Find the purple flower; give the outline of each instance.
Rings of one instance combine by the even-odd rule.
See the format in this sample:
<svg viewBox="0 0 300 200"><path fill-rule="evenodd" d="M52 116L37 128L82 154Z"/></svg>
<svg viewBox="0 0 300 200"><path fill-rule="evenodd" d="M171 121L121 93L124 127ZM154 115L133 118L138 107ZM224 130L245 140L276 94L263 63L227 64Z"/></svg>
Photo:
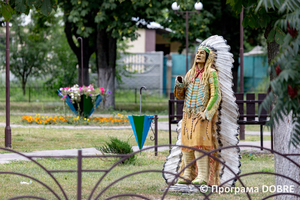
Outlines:
<svg viewBox="0 0 300 200"><path fill-rule="evenodd" d="M110 90L108 93L109 94L111 94Z"/></svg>

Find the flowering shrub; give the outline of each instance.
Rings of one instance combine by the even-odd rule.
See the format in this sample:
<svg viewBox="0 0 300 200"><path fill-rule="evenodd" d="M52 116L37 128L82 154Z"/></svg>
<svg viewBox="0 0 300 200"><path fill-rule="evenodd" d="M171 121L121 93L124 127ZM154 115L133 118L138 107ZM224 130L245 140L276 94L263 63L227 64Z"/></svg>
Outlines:
<svg viewBox="0 0 300 200"><path fill-rule="evenodd" d="M117 124L115 125L125 124L129 122L128 117L120 114L119 114L115 117L110 117L104 118L106 117L100 117L80 118L79 116L74 118L75 117L65 116L53 116L55 117L49 116L51 117L45 116L40 116L40 114L38 114L34 117L30 116L22 116L22 122L23 122L31 124L42 124L46 125L55 124L94 124L96 125L100 123L101 124Z"/></svg>
<svg viewBox="0 0 300 200"><path fill-rule="evenodd" d="M69 96L71 101L74 103L76 101L80 101L81 97L81 95L85 94L88 98L89 95L92 99L93 101L99 95L103 96L103 100L108 94L109 96L110 92L109 90L105 91L104 88L100 87L101 88L95 88L93 83L88 86L84 86L80 87L76 83L73 87L69 87L61 88L59 89L62 95L62 96L61 100L65 101L66 97Z"/></svg>

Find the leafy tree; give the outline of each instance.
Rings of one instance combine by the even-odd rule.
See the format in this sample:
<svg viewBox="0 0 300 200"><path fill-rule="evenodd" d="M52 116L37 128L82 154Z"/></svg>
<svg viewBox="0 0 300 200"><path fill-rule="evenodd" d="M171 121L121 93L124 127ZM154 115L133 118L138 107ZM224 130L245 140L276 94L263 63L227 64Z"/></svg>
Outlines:
<svg viewBox="0 0 300 200"><path fill-rule="evenodd" d="M178 5L180 5L180 11L176 14L171 8L171 6L174 1L172 0L168 0L164 2L167 4L167 9L165 9L165 15L158 15L156 21L164 27L169 28L174 31L167 34L168 37L170 37L172 42L177 41L183 44L179 48L179 53L181 53L186 46L186 23L185 14L179 12L182 11L192 11L196 12L194 7L195 1L178 1ZM210 26L211 22L215 19L215 16L206 8L210 7L206 4L210 2L205 2L205 9L202 9L199 13L189 13L188 26L189 30L188 31L189 48L194 46L195 42L197 38L206 38L211 36Z"/></svg>
<svg viewBox="0 0 300 200"><path fill-rule="evenodd" d="M78 84L82 85L81 81L83 72L83 84L85 85L89 85L89 61L91 56L96 50L96 33L97 25L95 22L95 17L98 11L97 5L98 7L97 1L86 1L88 0L80 1L69 1L59 0L58 2L64 12L65 34L70 47L75 54L79 65L78 70ZM81 65L81 44L77 40L78 37L82 37L83 43L83 67ZM84 68L82 73L80 68Z"/></svg>
<svg viewBox="0 0 300 200"><path fill-rule="evenodd" d="M147 23L153 21L155 15L159 15L162 7L166 5L162 2L157 0L143 0L139 1L133 0L104 0L100 1L92 0L83 0L78 3L78 1L72 1L68 2L64 1L59 1L65 13L66 31L71 31L71 37L67 36L70 45L72 49L76 48L75 42L73 45L74 36L81 35L86 39L84 46L90 45L88 51L84 51L87 55L85 60L88 60L93 51L96 50L96 57L99 81L99 86L103 87L110 90L111 94L108 98L105 105L108 107L114 107L114 84L116 69L117 45L117 40L126 38L135 39L137 36L136 30L138 29L137 22L140 27L145 27Z"/></svg>
<svg viewBox="0 0 300 200"><path fill-rule="evenodd" d="M12 14L17 13L24 13L28 15L30 10L34 8L36 10L44 15L49 16L53 8L54 9L56 10L57 6L57 4L56 0L44 0L40 1L34 0L10 0L8 1L8 5L5 0L2 1L0 1L0 13L5 19L5 21L10 21Z"/></svg>
<svg viewBox="0 0 300 200"><path fill-rule="evenodd" d="M25 95L25 89L27 81L30 76L37 77L42 75L47 66L47 56L48 50L47 43L48 39L46 38L47 34L47 30L45 29L42 31L37 31L35 30L33 22L26 27L22 25L22 21L21 17L15 17L11 20L12 26L13 38L10 47L11 47L10 68L11 72L20 80L23 92L23 95Z"/></svg>
<svg viewBox="0 0 300 200"><path fill-rule="evenodd" d="M51 26L51 34L50 39L48 43L50 53L49 60L49 70L47 70L47 76L50 76L45 83L45 85L50 87L59 88L73 85L77 83L78 72L77 71L76 66L78 62L76 57L72 50L71 50L66 37L64 33L64 25L62 17L59 13L55 13L55 20L52 21ZM48 18L37 13L39 15L39 19ZM44 20L41 20L41 24L45 24ZM48 24L50 23L45 23Z"/></svg>
<svg viewBox="0 0 300 200"><path fill-rule="evenodd" d="M0 1L0 15L3 16L5 21L10 21L12 15L16 13L21 14L19 13L24 13L28 15L30 10L34 8L36 10L44 15L49 16L53 8L54 9L56 10L57 6L57 4L56 0L44 0L40 1L32 0L10 0L8 1L8 5L5 0L2 1Z"/></svg>
<svg viewBox="0 0 300 200"><path fill-rule="evenodd" d="M37 47L33 44L40 41L42 37L37 35L31 34L28 39L29 34L23 30L23 27L16 27L17 34L16 41L21 43L19 48L17 42L13 43L12 50L15 53L12 58L11 63L11 72L18 77L21 78L23 93L25 96L25 88L29 75L38 75L37 71L41 71L39 69L43 60L45 56L45 50L43 45ZM24 13L28 15L30 10L34 9L43 14L49 16L52 10L52 9L56 9L56 0L45 0L41 1L31 0L10 0L8 5L5 1L0 1L0 15L5 19L0 22L2 26L4 21L10 21L13 15L17 13L17 14ZM18 24L19 19L14 19L13 23ZM15 18L19 15L14 15ZM29 50L28 47L33 47Z"/></svg>
<svg viewBox="0 0 300 200"><path fill-rule="evenodd" d="M239 38L240 26L239 13L235 13L230 4L226 4L226 0L216 0L212 1L203 1L203 9L197 14L195 13L191 15L188 22L189 24L189 31L188 35L189 43L189 47L193 46L197 38L204 39L212 35L222 35L227 41L227 42L231 47L231 52L233 53L235 62L234 63L233 73L235 82L234 89L236 92L237 80L237 73L239 65L240 42ZM171 41L181 41L180 54L186 43L185 26L186 28L185 16L176 14L171 8L173 0L166 1L168 9L165 16L160 16L157 20L160 24L175 31L170 33ZM245 33L246 41L252 46L259 44L261 41L259 35L262 35L263 32L261 28L254 29L246 28ZM178 4L181 6L179 10L195 11L194 7L195 1L189 1L177 0Z"/></svg>
<svg viewBox="0 0 300 200"><path fill-rule="evenodd" d="M268 109L273 105L271 114L270 123L274 127L274 149L282 154L299 153L300 134L299 117L300 108L299 99L299 89L300 85L299 78L299 68L300 54L299 50L300 38L299 34L300 28L300 20L299 16L300 10L300 2L291 0L251 0L247 1L237 0L228 0L238 12L243 6L252 12L245 17L243 24L250 26L260 26L265 28L265 38L267 39L268 51L268 58L271 74L270 73L271 81L270 85L272 90L263 103L263 107ZM289 177L298 182L300 181L299 177L294 175L299 171L299 168L279 155L275 154L275 172ZM300 186L286 179L279 176L275 176L275 185L294 185L295 190L295 194L300 194ZM280 195L274 199L290 199L293 197ZM300 163L300 157L293 158L296 163Z"/></svg>

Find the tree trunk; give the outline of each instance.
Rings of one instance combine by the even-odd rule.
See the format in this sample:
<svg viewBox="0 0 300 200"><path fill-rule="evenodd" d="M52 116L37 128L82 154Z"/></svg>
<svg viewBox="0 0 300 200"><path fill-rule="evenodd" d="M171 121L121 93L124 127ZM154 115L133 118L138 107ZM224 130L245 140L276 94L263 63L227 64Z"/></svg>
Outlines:
<svg viewBox="0 0 300 200"><path fill-rule="evenodd" d="M22 86L23 96L27 95L26 94L26 89L25 86L26 88L26 84L25 80L22 80Z"/></svg>
<svg viewBox="0 0 300 200"><path fill-rule="evenodd" d="M274 150L275 150L283 154L300 154L300 149L295 148L291 145L289 149L290 134L292 130L293 126L292 121L292 114L287 115L289 116L284 116L284 121L280 121L280 123L275 127L274 132L275 137L274 142ZM283 157L275 154L275 173L287 176L293 179L298 182L300 182L300 169L292 163ZM297 184L291 181L279 176L275 176L275 184L278 188L278 186L289 186L287 187L293 186L294 192L290 191L288 193L295 193L300 195L300 186ZM290 195L281 195L276 197L275 196L275 200L295 200L300 198ZM299 164L300 162L300 156L289 156L292 160Z"/></svg>
<svg viewBox="0 0 300 200"><path fill-rule="evenodd" d="M98 30L97 35L97 55L98 75L98 79L99 87L103 87L105 90L109 90L110 91L110 95L106 98L105 104L105 108L115 108L115 101L114 97L115 85L115 79L116 57L116 47L117 47L116 43L116 39L112 37L110 33L108 33L104 30Z"/></svg>
<svg viewBox="0 0 300 200"><path fill-rule="evenodd" d="M89 84L89 60L91 55L95 52L95 48L96 46L93 41L95 41L93 39L94 35L91 35L87 38L82 37L83 39L83 85L88 86ZM72 32L72 27L75 25L70 22L66 21L68 22L65 22L65 28L64 30L70 47L75 54L77 58L78 62L78 85L82 85L81 66L81 46L77 47L73 39L74 35L77 39L78 37L79 36ZM81 45L81 40L79 40L79 45ZM93 43L92 44L92 45L89 44Z"/></svg>
<svg viewBox="0 0 300 200"><path fill-rule="evenodd" d="M82 78L81 56L81 50L80 48L80 52L77 56L78 64L78 84L81 85L82 85L82 80L83 78L83 85L88 86L89 84L89 61L90 57L89 50L89 38L83 38L83 72L83 76Z"/></svg>
<svg viewBox="0 0 300 200"><path fill-rule="evenodd" d="M273 127L274 133L274 150L280 153L285 154L296 154L296 153L300 154L300 148L297 149L292 146L289 149L290 134L293 128L292 119L292 115L291 113L287 116L283 116L283 121L281 121ZM286 159L279 155L275 154L274 159L275 157L275 173L287 176L299 182L300 182L300 169ZM281 186L294 186L294 192L288 191L294 193L300 194L300 186L286 179L279 176L275 176L275 183L276 187ZM279 45L275 41L271 41L273 42L267 43L268 55L268 64L270 65L271 62L279 52ZM286 195L280 195L275 197L275 200L296 200L297 198L296 196ZM265 31L265 38L267 38L272 28L274 28L269 23ZM291 157L296 163L300 163L300 157L298 156ZM274 78L270 73L270 81Z"/></svg>

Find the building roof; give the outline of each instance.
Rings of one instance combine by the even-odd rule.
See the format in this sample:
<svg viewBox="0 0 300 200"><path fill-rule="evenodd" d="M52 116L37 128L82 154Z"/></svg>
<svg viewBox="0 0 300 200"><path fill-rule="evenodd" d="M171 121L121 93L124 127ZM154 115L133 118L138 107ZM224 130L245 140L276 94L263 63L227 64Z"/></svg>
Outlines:
<svg viewBox="0 0 300 200"><path fill-rule="evenodd" d="M258 55L265 54L265 53L262 48L261 46L257 46L255 47L250 51L248 53L244 53L244 56L253 56Z"/></svg>

